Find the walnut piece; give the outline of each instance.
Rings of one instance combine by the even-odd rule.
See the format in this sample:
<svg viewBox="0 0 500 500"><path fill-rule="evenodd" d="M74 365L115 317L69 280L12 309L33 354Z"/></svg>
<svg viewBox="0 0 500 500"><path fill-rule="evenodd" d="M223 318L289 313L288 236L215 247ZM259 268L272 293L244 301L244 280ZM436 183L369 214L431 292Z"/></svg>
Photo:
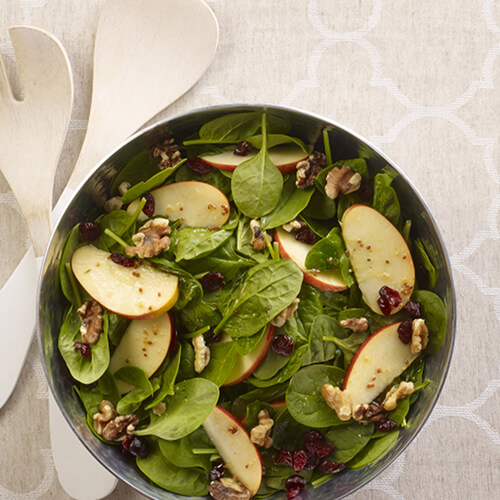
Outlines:
<svg viewBox="0 0 500 500"><path fill-rule="evenodd" d="M326 156L322 153L315 151L304 160L297 163L296 168L296 186L300 189L305 189L312 186L317 175L326 165Z"/></svg>
<svg viewBox="0 0 500 500"><path fill-rule="evenodd" d="M353 413L353 418L358 421L363 422L378 422L386 419L387 415L387 412L383 405L371 403L372 404L364 404L358 405L354 408Z"/></svg>
<svg viewBox="0 0 500 500"><path fill-rule="evenodd" d="M166 411L166 404L163 402L161 402L159 403L153 407L152 411L154 415L159 416L163 415Z"/></svg>
<svg viewBox="0 0 500 500"><path fill-rule="evenodd" d="M340 168L333 168L328 174L326 178L325 188L325 192L328 197L335 200L340 192L344 194L349 194L359 189L362 178L359 173L354 173L348 166L344 165Z"/></svg>
<svg viewBox="0 0 500 500"><path fill-rule="evenodd" d="M287 320L292 318L294 314L298 307L300 300L299 298L295 298L290 305L278 314L271 322L272 325L276 327L281 327L285 324Z"/></svg>
<svg viewBox="0 0 500 500"><path fill-rule="evenodd" d="M209 488L209 493L211 497L217 500L248 500L252 497L250 491L244 486L234 479L222 477L218 480L212 481Z"/></svg>
<svg viewBox="0 0 500 500"><path fill-rule="evenodd" d="M354 332L365 332L369 326L367 318L363 317L358 318L348 318L340 321L339 323L341 327L350 329Z"/></svg>
<svg viewBox="0 0 500 500"><path fill-rule="evenodd" d="M260 251L264 250L267 246L264 236L264 231L262 231L259 220L253 219L249 223L252 233L252 237L251 244L255 250ZM272 241L272 237L268 234L267 236L270 243Z"/></svg>
<svg viewBox="0 0 500 500"><path fill-rule="evenodd" d="M124 249L127 255L132 257L136 256L142 258L151 258L168 249L170 244L170 238L167 236L171 233L171 228L169 225L169 220L165 218L154 218L142 225L138 232L132 236L132 240L135 246L128 246Z"/></svg>
<svg viewBox="0 0 500 500"><path fill-rule="evenodd" d="M116 411L112 403L106 400L102 400L99 405L100 412L95 414L93 417L93 422L94 430L106 440L109 441L122 441L129 435L133 434L136 425L138 424L139 420L135 414L117 416Z"/></svg>
<svg viewBox="0 0 500 500"><path fill-rule="evenodd" d="M194 369L197 373L201 373L204 369L210 362L210 351L209 347L205 345L205 340L202 334L195 336L192 340L193 347L195 352Z"/></svg>
<svg viewBox="0 0 500 500"><path fill-rule="evenodd" d="M286 231L290 233L296 233L300 230L306 227L306 223L295 219L282 226L282 228Z"/></svg>
<svg viewBox="0 0 500 500"><path fill-rule="evenodd" d="M125 182L121 182L117 189L117 190L121 197L122 196L130 189L131 185L129 182L123 181Z"/></svg>
<svg viewBox="0 0 500 500"><path fill-rule="evenodd" d="M423 350L427 346L428 340L428 329L425 323L424 319L415 319L412 323L412 333L411 344L410 349L412 354L417 354Z"/></svg>
<svg viewBox="0 0 500 500"><path fill-rule="evenodd" d="M330 384L324 384L321 389L321 393L327 404L330 408L334 409L340 420L346 421L350 419L352 414L352 402L349 394L345 391L339 390L341 389Z"/></svg>
<svg viewBox="0 0 500 500"><path fill-rule="evenodd" d="M161 144L154 147L152 151L152 155L154 159L160 159L159 167L161 171L162 170L175 166L181 159L181 155L177 145L174 142L174 138L168 138Z"/></svg>
<svg viewBox="0 0 500 500"><path fill-rule="evenodd" d="M401 399L414 392L414 386L413 382L406 382L402 381L399 385L392 387L387 393L384 400L383 405L384 409L388 411L394 410L397 406L397 402Z"/></svg>
<svg viewBox="0 0 500 500"><path fill-rule="evenodd" d="M80 330L82 337L83 343L91 345L95 344L98 340L102 329L102 307L95 301L86 301L77 311L82 320L82 324Z"/></svg>
<svg viewBox="0 0 500 500"><path fill-rule="evenodd" d="M106 212L109 213L113 211L120 210L123 206L123 202L122 202L120 197L116 196L109 199L105 202L103 207Z"/></svg>
<svg viewBox="0 0 500 500"><path fill-rule="evenodd" d="M274 422L274 420L270 417L267 409L263 409L258 413L258 417L259 423L255 427L251 429L250 437L251 441L259 446L266 448L270 448L273 444L273 440L270 435Z"/></svg>

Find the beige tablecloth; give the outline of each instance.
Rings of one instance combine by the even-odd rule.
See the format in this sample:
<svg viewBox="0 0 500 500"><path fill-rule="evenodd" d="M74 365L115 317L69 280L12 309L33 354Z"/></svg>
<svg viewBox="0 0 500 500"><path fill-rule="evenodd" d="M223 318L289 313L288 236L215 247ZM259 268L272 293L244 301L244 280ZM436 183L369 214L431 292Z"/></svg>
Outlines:
<svg viewBox="0 0 500 500"><path fill-rule="evenodd" d="M455 350L449 376L435 411L415 442L387 471L351 498L356 499L494 499L500 496L500 370L499 327L500 323L499 252L500 226L500 1L490 0L207 0L219 19L221 38L215 61L200 82L161 116L167 116L205 105L236 102L265 102L294 106L330 117L356 130L385 151L407 173L430 206L440 228L451 257L457 293L458 323ZM65 499L52 462L47 423L47 387L36 347L32 348L17 388L7 405L0 412L0 499ZM12 68L13 54L6 28L15 24L32 24L53 32L67 49L75 75L75 106L55 185L56 196L61 192L83 139L90 101L93 37L102 0L0 0L0 48ZM2 266L0 280L1 286L22 255L17 249L27 246L21 220L3 177L0 182L1 238ZM122 483L109 498L143 498Z"/></svg>

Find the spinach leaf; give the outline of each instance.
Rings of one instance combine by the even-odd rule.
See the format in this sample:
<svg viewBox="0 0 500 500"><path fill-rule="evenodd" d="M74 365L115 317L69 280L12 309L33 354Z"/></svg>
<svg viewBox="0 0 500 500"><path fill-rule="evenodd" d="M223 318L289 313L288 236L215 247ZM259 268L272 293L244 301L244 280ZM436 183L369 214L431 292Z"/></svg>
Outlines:
<svg viewBox="0 0 500 500"><path fill-rule="evenodd" d="M262 380L266 380L276 375L289 361L290 357L277 354L273 349L269 349L266 354L264 358L257 368L254 370L253 375L255 377Z"/></svg>
<svg viewBox="0 0 500 500"><path fill-rule="evenodd" d="M413 293L412 298L420 302L422 309L423 317L425 318L425 322L429 330L429 340L426 349L426 353L434 354L439 350L444 341L446 335L447 319L446 307L440 297L431 291L423 290L415 290Z"/></svg>
<svg viewBox="0 0 500 500"><path fill-rule="evenodd" d="M174 394L174 386L177 375L179 371L182 349L182 344L179 344L177 351L174 356L169 362L165 370L161 376L161 382L159 390L155 395L151 402L148 403L145 407L146 410L150 410L165 399L165 397L170 396Z"/></svg>
<svg viewBox="0 0 500 500"><path fill-rule="evenodd" d="M218 342L210 346L210 362L203 371L200 376L209 380L219 387L224 383L230 374L235 364L238 352L233 342Z"/></svg>
<svg viewBox="0 0 500 500"><path fill-rule="evenodd" d="M303 358L302 363L303 366L312 364L313 363L323 363L332 359L336 356L337 347L334 343L323 341L323 337L333 335L340 327L337 320L327 315L318 315L315 319L312 325L310 341L308 349Z"/></svg>
<svg viewBox="0 0 500 500"><path fill-rule="evenodd" d="M344 214L347 209L351 206L357 204L362 204L366 205L367 203L360 198L358 194L356 192L346 195L341 193L337 199L337 217L339 221L342 220Z"/></svg>
<svg viewBox="0 0 500 500"><path fill-rule="evenodd" d="M113 181L109 192L113 194L117 193L118 187L122 182L127 182L133 185L137 183L148 179L158 173L159 169L159 161L151 158L148 149L140 153L133 158L118 172Z"/></svg>
<svg viewBox="0 0 500 500"><path fill-rule="evenodd" d="M349 306L349 302L348 297L345 295L340 293L327 291L320 291L321 299L325 309L333 312L337 312ZM349 288L350 292L357 287L354 285Z"/></svg>
<svg viewBox="0 0 500 500"><path fill-rule="evenodd" d="M274 401L279 399L283 399L286 392L288 385L288 381L283 383L279 383L269 387L261 388L254 389L246 393L239 395L239 399L246 401L258 400L265 401Z"/></svg>
<svg viewBox="0 0 500 500"><path fill-rule="evenodd" d="M140 470L154 483L161 487L171 492L188 496L205 496L208 492L208 485L205 471L197 468L186 468L178 467L169 462L161 452L157 443L155 443L152 448L149 454L146 458L137 457L136 462Z"/></svg>
<svg viewBox="0 0 500 500"><path fill-rule="evenodd" d="M126 191L124 195L122 195L121 200L124 204L128 204L137 198L150 191L163 185L172 174L185 163L186 159L182 159L174 166L160 171L145 181L141 181Z"/></svg>
<svg viewBox="0 0 500 500"><path fill-rule="evenodd" d="M396 226L398 225L400 218L400 204L396 193L394 189L391 185L397 174L388 169L384 169L385 171L376 174L374 180L374 191L372 207L383 215L388 219Z"/></svg>
<svg viewBox="0 0 500 500"><path fill-rule="evenodd" d="M258 414L262 409L266 409L270 417L274 419L276 411L274 407L268 403L256 400L247 405L246 410L246 414L243 422L246 428L250 430L259 424Z"/></svg>
<svg viewBox="0 0 500 500"><path fill-rule="evenodd" d="M153 394L153 386L146 376L143 371L144 379L141 379L140 384L134 384L137 386L129 392L118 401L116 409L119 415L125 415L135 413L140 406L142 402ZM135 367L126 367L129 368L137 368Z"/></svg>
<svg viewBox="0 0 500 500"><path fill-rule="evenodd" d="M194 349L191 343L183 343L179 345L183 348L182 349L179 369L176 380L177 382L197 377L197 374L194 370L194 361L195 357L194 353Z"/></svg>
<svg viewBox="0 0 500 500"><path fill-rule="evenodd" d="M346 463L361 451L369 443L374 431L374 424L362 424L357 422L353 422L346 425L337 426L328 431L325 436L328 443L333 445L335 449L331 457L333 461Z"/></svg>
<svg viewBox="0 0 500 500"><path fill-rule="evenodd" d="M112 345L117 346L130 323L130 320L108 311L107 313L108 317L108 333L109 339Z"/></svg>
<svg viewBox="0 0 500 500"><path fill-rule="evenodd" d="M414 242L415 255L418 267L418 265L422 267L427 271L425 274L425 283L419 283L420 287L425 287L433 290L437 280L437 270L426 251L426 247L431 245L424 240L416 239ZM416 273L420 282L424 273Z"/></svg>
<svg viewBox="0 0 500 500"><path fill-rule="evenodd" d="M211 304L206 302L202 299L198 299L197 301L192 301L184 308L180 312L180 318L183 325L189 332L193 332L202 328L205 326L215 326L221 321L221 315L219 312L216 304Z"/></svg>
<svg viewBox="0 0 500 500"><path fill-rule="evenodd" d="M59 265L58 273L62 292L75 308L79 308L81 305L81 298L79 290L81 287L73 277L70 265L72 255L80 245L80 238L79 223L70 231L64 243ZM68 273L68 272L71 273L71 278Z"/></svg>
<svg viewBox="0 0 500 500"><path fill-rule="evenodd" d="M283 144L288 144L292 143L297 145L303 150L305 154L309 154L309 147L299 138L290 136L283 134L273 134L269 133L268 136L268 148L270 149L276 146ZM262 149L262 135L256 135L251 137L247 138L248 142L254 147L258 149Z"/></svg>
<svg viewBox="0 0 500 500"><path fill-rule="evenodd" d="M104 233L105 229L109 229L116 235L126 240L130 238L134 232L135 228L133 217L123 210L116 210L104 215L97 220L101 228L102 232L100 236L93 244L104 251L112 251L113 248L120 247L114 239Z"/></svg>
<svg viewBox="0 0 500 500"><path fill-rule="evenodd" d="M294 375L290 382L286 396L287 407L292 417L300 423L304 425L316 428L320 428L329 427L333 425L338 425L342 423L333 409L329 407L321 394L321 389L324 384L330 384L334 386L340 386L344 375L344 371L336 367L325 365L311 365L303 368Z"/></svg>
<svg viewBox="0 0 500 500"><path fill-rule="evenodd" d="M253 259L257 262L261 263L269 259L269 253L267 249L260 251L255 250L251 244L252 236L252 231L249 224L250 218L244 217L239 220L237 231L236 249L239 253Z"/></svg>
<svg viewBox="0 0 500 500"><path fill-rule="evenodd" d="M178 230L178 237L174 252L176 257L176 261L199 259L213 252L227 242L233 233L233 229L231 228L214 231L207 229L186 227Z"/></svg>
<svg viewBox="0 0 500 500"><path fill-rule="evenodd" d="M249 337L243 337L233 338L232 341L236 348L238 354L243 355L250 353L256 347L268 330L268 326L267 325L255 334Z"/></svg>
<svg viewBox="0 0 500 500"><path fill-rule="evenodd" d="M399 430L395 430L395 431L388 433L383 437L371 440L348 464L348 467L356 470L375 461L385 455L397 438L399 434Z"/></svg>
<svg viewBox="0 0 500 500"><path fill-rule="evenodd" d="M283 186L283 191L276 207L268 214L263 217L261 221L261 225L263 229L271 229L282 225L296 218L300 212L304 210L308 204L315 189L299 189L295 187L295 176L289 176Z"/></svg>
<svg viewBox="0 0 500 500"><path fill-rule="evenodd" d="M284 448L293 451L303 449L302 437L304 433L308 428L295 420L291 415L288 409L286 409L280 414L279 414L273 426L272 430L273 446L277 449Z"/></svg>
<svg viewBox="0 0 500 500"><path fill-rule="evenodd" d="M179 439L189 434L199 427L214 408L219 396L219 391L217 386L211 381L201 378L193 378L179 383L175 386L173 395L166 398L167 412L156 418L152 418L149 426L143 429L135 431L136 435L154 435L163 439L170 440Z"/></svg>
<svg viewBox="0 0 500 500"><path fill-rule="evenodd" d="M231 181L232 192L234 201L240 212L249 217L254 218L259 218L271 212L277 205L279 201L283 187L283 178L281 173L278 169L272 162L269 157L267 145L266 116L264 112L262 116L263 144L262 148L256 156L245 161L238 165L234 171Z"/></svg>
<svg viewBox="0 0 500 500"><path fill-rule="evenodd" d="M88 416L92 417L99 412L99 405L102 400L106 400L111 402L115 406L120 398L120 394L117 388L113 377L109 371L106 371L97 382L97 384L89 386L82 385L79 387L73 386L76 392L80 398L84 406Z"/></svg>
<svg viewBox="0 0 500 500"><path fill-rule="evenodd" d="M290 305L299 293L303 278L300 268L292 261L285 259L277 262L269 261L258 265L250 269L244 281L235 291L235 296L224 312L223 319L213 332L218 333L223 330L232 337L251 336L262 328L283 310Z"/></svg>
<svg viewBox="0 0 500 500"><path fill-rule="evenodd" d="M175 182L194 181L204 182L212 185L217 188L225 194L229 194L231 190L231 185L230 180L217 169L213 167L207 174L201 175L196 173L185 165L182 165L177 171L175 177Z"/></svg>
<svg viewBox="0 0 500 500"><path fill-rule="evenodd" d="M330 219L335 216L336 208L335 201L330 198L323 193L315 189L314 192L307 206L302 213L305 217L310 218L322 220Z"/></svg>
<svg viewBox="0 0 500 500"><path fill-rule="evenodd" d="M312 246L306 256L305 265L307 269L313 269L321 271L333 270L339 273L347 286L351 286L355 282L350 267L350 262L346 252L345 246L341 235L340 228L334 227L325 238L320 240Z"/></svg>
<svg viewBox="0 0 500 500"><path fill-rule="evenodd" d="M298 218L305 223L309 229L314 232L317 236L321 238L326 237L329 232L330 228L327 224L321 221L305 217L302 213Z"/></svg>
<svg viewBox="0 0 500 500"><path fill-rule="evenodd" d="M315 287L304 283L302 286L301 291L299 296L300 300L297 312L298 317L303 325L305 336L308 340L311 335L311 327L315 318L323 312L323 306L320 293Z"/></svg>
<svg viewBox="0 0 500 500"><path fill-rule="evenodd" d="M197 467L202 469L207 473L211 467L210 455L193 453L193 448L210 448L214 447L202 426L189 435L177 440L168 440L159 439L158 442L160 450L164 457L171 463L178 467L187 468Z"/></svg>
<svg viewBox="0 0 500 500"><path fill-rule="evenodd" d="M60 331L58 341L58 348L73 378L84 384L90 384L96 381L104 374L108 367L110 360L110 355L108 341L108 319L107 312L103 313L103 329L96 344L90 346L91 352L90 356L84 358L80 350L74 347L75 342L82 342L81 332L80 334L81 319L79 315L72 306L67 313Z"/></svg>

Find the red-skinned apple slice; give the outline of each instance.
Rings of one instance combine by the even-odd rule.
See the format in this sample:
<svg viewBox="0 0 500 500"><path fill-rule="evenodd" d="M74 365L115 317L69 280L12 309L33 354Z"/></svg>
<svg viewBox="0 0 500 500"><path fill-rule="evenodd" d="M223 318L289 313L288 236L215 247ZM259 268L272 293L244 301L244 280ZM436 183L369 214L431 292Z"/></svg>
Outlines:
<svg viewBox="0 0 500 500"><path fill-rule="evenodd" d="M148 378L152 376L163 362L169 350L173 332L173 325L172 318L168 312L158 317L146 320L133 320L123 335L111 358L109 368L110 372L114 373L122 367L130 366L134 366L143 370ZM122 395L134 387L117 379L117 387Z"/></svg>
<svg viewBox="0 0 500 500"><path fill-rule="evenodd" d="M305 262L307 254L312 246L295 239L295 234L289 233L281 228L277 228L274 233L274 238L278 243L281 257L289 259L295 262L300 268L304 274L304 282L322 290L337 292L342 291L348 288L341 276L336 271L321 271L307 270L305 266Z"/></svg>
<svg viewBox="0 0 500 500"><path fill-rule="evenodd" d="M295 170L296 164L300 161L304 160L310 154L305 152L301 147L294 143L292 144L282 144L274 147L268 150L269 155L271 160L282 173L289 173ZM255 150L244 156L235 155L232 151L225 151L221 153L204 157L203 159L213 167L223 170L232 171L241 163L255 156L259 151Z"/></svg>
<svg viewBox="0 0 500 500"><path fill-rule="evenodd" d="M364 205L353 205L345 211L342 220L342 234L355 276L364 300L371 309L378 314L383 314L377 303L379 296L379 291L384 285L399 292L402 300L399 306L391 310L392 315L404 307L410 298L414 286L415 276L415 270L411 254L403 237L387 218L372 208Z"/></svg>
<svg viewBox="0 0 500 500"><path fill-rule="evenodd" d="M242 381L252 374L255 369L261 362L265 356L271 344L274 333L274 326L270 325L269 324L267 333L264 333L263 337L252 351L243 355L238 354L235 365L234 365L233 369L223 385L234 385ZM225 335L221 341L229 341L230 337Z"/></svg>
<svg viewBox="0 0 500 500"><path fill-rule="evenodd" d="M411 353L410 347L411 343L405 345L399 338L397 330L400 322L386 326L372 334L360 347L351 361L344 378L343 388L351 398L353 408L360 404L369 404L405 370L418 355Z"/></svg>
<svg viewBox="0 0 500 500"><path fill-rule="evenodd" d="M214 228L222 226L228 220L230 213L230 204L224 193L217 188L207 183L195 181L186 181L166 185L151 191L155 201L154 215L161 215L173 220L182 219L182 226ZM129 204L127 211L131 216L135 211L139 203L138 199ZM139 220L144 220L146 216L142 213Z"/></svg>
<svg viewBox="0 0 500 500"><path fill-rule="evenodd" d="M156 269L146 264L141 264L137 267L125 267L112 261L109 253L90 245L79 248L74 252L71 261L71 268L76 279L91 297L108 310L130 319L148 319L162 314L174 305L178 296L178 277Z"/></svg>
<svg viewBox="0 0 500 500"><path fill-rule="evenodd" d="M215 406L213 410L202 425L222 458L231 472L233 476L249 490L252 496L258 491L262 478L262 463L260 453L251 441L249 436L242 424L231 414L227 411L219 406Z"/></svg>

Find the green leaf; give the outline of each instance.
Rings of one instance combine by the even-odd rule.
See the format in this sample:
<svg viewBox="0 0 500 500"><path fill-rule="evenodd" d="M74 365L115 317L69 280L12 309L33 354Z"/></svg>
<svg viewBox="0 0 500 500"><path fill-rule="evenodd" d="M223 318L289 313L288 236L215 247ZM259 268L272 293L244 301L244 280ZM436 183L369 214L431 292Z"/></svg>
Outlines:
<svg viewBox="0 0 500 500"><path fill-rule="evenodd" d="M153 418L149 426L144 429L135 431L136 435L154 435L163 439L170 440L179 439L189 434L199 427L214 408L219 396L219 391L217 386L211 381L201 378L194 378L178 383L174 389L174 395L168 396L166 400L167 410L164 414L157 418Z"/></svg>
<svg viewBox="0 0 500 500"><path fill-rule="evenodd" d="M263 142L263 147L256 156L245 161L238 165L234 171L231 181L232 192L234 201L238 209L245 215L252 218L259 218L271 212L277 205L279 201L283 187L283 178L281 173L275 165L270 160L267 148L265 114L262 115Z"/></svg>
<svg viewBox="0 0 500 500"><path fill-rule="evenodd" d="M394 179L397 174L388 171L376 174L374 180L374 191L372 207L383 215L388 219L396 226L398 225L400 217L400 204L396 193L394 189L391 185Z"/></svg>
<svg viewBox="0 0 500 500"><path fill-rule="evenodd" d="M330 219L334 217L336 212L336 208L335 201L331 199L323 193L315 189L313 194L307 206L302 213L305 217L310 218L322 220Z"/></svg>
<svg viewBox="0 0 500 500"><path fill-rule="evenodd" d="M252 231L249 224L250 219L246 217L242 217L239 221L237 230L236 241L236 250L241 254L251 258L255 261L261 263L269 259L269 252L267 248L261 251L258 251L254 249L251 243L252 237Z"/></svg>
<svg viewBox="0 0 500 500"><path fill-rule="evenodd" d="M204 124L200 129L199 134L200 140L207 142L235 143L245 139L255 134L261 128L261 115L257 112L245 112L228 114L216 118ZM185 141L184 144L194 143L192 141Z"/></svg>
<svg viewBox="0 0 500 500"><path fill-rule="evenodd" d="M362 424L357 422L353 422L346 425L337 426L328 431L325 436L328 443L333 445L335 449L331 457L333 461L346 463L359 453L369 442L372 437L374 430L374 424Z"/></svg>
<svg viewBox="0 0 500 500"><path fill-rule="evenodd" d="M426 250L426 247L430 247L430 244L425 240L419 239L414 240L414 245L416 261L427 271L426 283L419 283L420 286L432 289L434 288L437 280L437 270L435 266L431 260ZM421 277L421 274L417 275Z"/></svg>
<svg viewBox="0 0 500 500"><path fill-rule="evenodd" d="M100 236L93 244L97 247L108 252L119 246L114 239L104 233L107 228L117 236L124 239L129 239L135 231L135 224L132 216L123 210L115 210L97 219L102 231Z"/></svg>
<svg viewBox="0 0 500 500"><path fill-rule="evenodd" d="M99 412L99 405L102 400L106 400L111 402L115 407L121 396L116 386L113 376L107 370L101 377L95 385L89 386L82 385L79 387L73 386L76 392L80 398L86 410L88 416L92 419L95 414Z"/></svg>
<svg viewBox="0 0 500 500"><path fill-rule="evenodd" d="M412 298L420 302L424 319L429 331L429 340L425 352L430 354L434 354L439 350L445 339L447 327L447 312L444 304L440 297L431 291L423 290L415 290L412 295Z"/></svg>
<svg viewBox="0 0 500 500"><path fill-rule="evenodd" d="M209 380L219 387L225 382L232 370L236 361L238 352L233 342L218 342L210 346L210 361L206 368L201 372L200 376Z"/></svg>
<svg viewBox="0 0 500 500"><path fill-rule="evenodd" d="M178 237L174 252L176 257L176 261L199 259L204 257L210 254L227 242L233 233L233 229L221 229L217 231L212 231L208 229L186 227L178 230Z"/></svg>
<svg viewBox="0 0 500 500"><path fill-rule="evenodd" d="M300 138L290 136L283 134L273 134L269 133L268 136L268 148L270 149L276 146L283 144L295 144L303 150L305 154L308 154L310 149ZM250 144L257 149L262 149L262 135L255 135L247 139Z"/></svg>
<svg viewBox="0 0 500 500"><path fill-rule="evenodd" d="M191 301L187 306L180 311L180 319L182 324L189 332L193 332L202 328L207 325L212 327L217 325L221 319L221 315L216 304L210 304L201 299L195 301Z"/></svg>
<svg viewBox="0 0 500 500"><path fill-rule="evenodd" d="M60 283L62 291L66 298L72 303L73 307L78 308L81 306L81 297L78 297L78 290L81 288L74 278L72 280L68 273L66 264L68 264L70 273L71 272L70 261L71 263L71 258L74 252L80 245L80 238L79 223L68 234L64 243L58 270ZM75 286L77 287L75 292Z"/></svg>
<svg viewBox="0 0 500 500"><path fill-rule="evenodd" d="M384 456L389 450L398 437L399 433L399 429L389 433L386 436L372 440L367 446L363 448L359 454L354 457L348 464L349 468L357 470L367 465Z"/></svg>
<svg viewBox="0 0 500 500"><path fill-rule="evenodd" d="M323 363L334 358L338 347L333 343L323 341L323 336L334 335L339 328L338 321L331 317L326 315L319 315L314 320L312 326L309 347L303 359L302 364L305 365L309 365L313 363Z"/></svg>
<svg viewBox="0 0 500 500"><path fill-rule="evenodd" d="M295 420L291 415L288 409L285 409L277 418L272 429L273 444L274 448L279 449L284 448L290 451L295 451L303 448L302 435L309 429Z"/></svg>
<svg viewBox="0 0 500 500"><path fill-rule="evenodd" d="M177 171L175 177L175 182L195 181L202 182L212 185L217 188L225 194L229 194L231 190L231 181L219 170L213 167L207 174L201 175L196 173L184 164Z"/></svg>

